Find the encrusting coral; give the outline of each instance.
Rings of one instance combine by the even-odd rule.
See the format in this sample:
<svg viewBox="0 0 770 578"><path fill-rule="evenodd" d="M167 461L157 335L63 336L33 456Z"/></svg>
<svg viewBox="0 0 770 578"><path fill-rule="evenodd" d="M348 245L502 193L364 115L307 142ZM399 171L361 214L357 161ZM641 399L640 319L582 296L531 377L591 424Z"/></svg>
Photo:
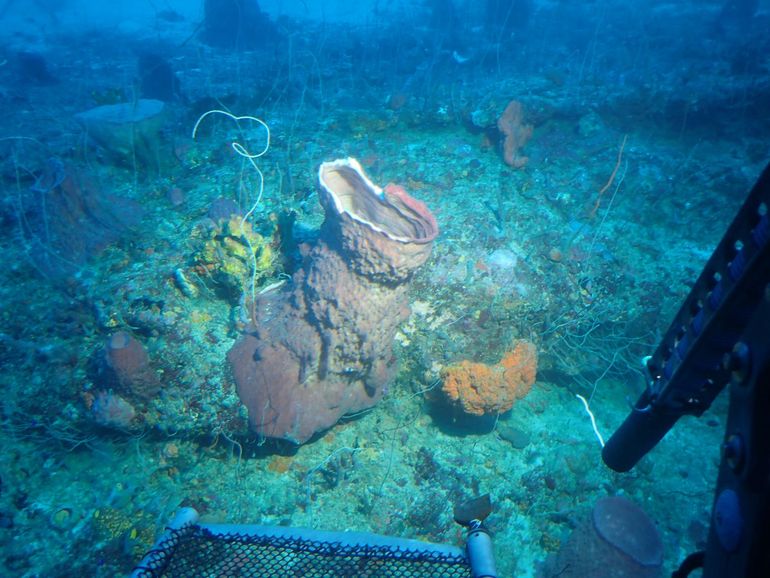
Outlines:
<svg viewBox="0 0 770 578"><path fill-rule="evenodd" d="M537 364L537 353L534 345L527 341L521 340L516 342L512 350L505 353L500 362L494 365L465 361L446 367L442 372L443 382L442 391L451 402L457 405L466 413L479 416L490 414L502 413L511 409L516 400L523 398L530 390L536 378Z"/></svg>

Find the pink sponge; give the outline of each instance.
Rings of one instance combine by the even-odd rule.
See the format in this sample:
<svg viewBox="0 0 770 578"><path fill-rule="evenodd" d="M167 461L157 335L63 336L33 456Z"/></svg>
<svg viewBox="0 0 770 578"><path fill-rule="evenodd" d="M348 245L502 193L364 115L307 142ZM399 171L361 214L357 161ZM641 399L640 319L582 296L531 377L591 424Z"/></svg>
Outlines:
<svg viewBox="0 0 770 578"><path fill-rule="evenodd" d="M108 371L108 384L127 397L143 400L151 399L158 393L161 384L156 374L150 365L149 357L143 345L126 331L118 331L108 338L104 351L104 356Z"/></svg>

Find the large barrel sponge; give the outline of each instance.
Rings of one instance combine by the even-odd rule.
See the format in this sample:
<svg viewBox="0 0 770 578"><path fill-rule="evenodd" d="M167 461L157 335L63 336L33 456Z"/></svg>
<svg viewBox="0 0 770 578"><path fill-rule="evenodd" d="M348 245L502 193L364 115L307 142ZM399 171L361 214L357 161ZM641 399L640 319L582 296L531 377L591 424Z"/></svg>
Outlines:
<svg viewBox="0 0 770 578"><path fill-rule="evenodd" d="M643 510L632 502L622 497L615 496L601 499L596 503L592 512L592 520L597 533L610 544L633 559L642 566L649 567L658 567L662 564L663 556L663 547L657 528Z"/></svg>
<svg viewBox="0 0 770 578"><path fill-rule="evenodd" d="M439 227L427 207L394 184L381 188L370 181L355 158L324 162L319 169L319 193L326 215L317 241L307 248L302 267L296 271L290 284L258 294L253 310L254 323L227 354L240 399L248 409L251 428L262 437L281 439L300 445L315 435L333 426L341 418L372 407L380 400L388 383L394 378L398 366L391 346L399 325L409 314L408 284L414 272L427 261Z"/></svg>
<svg viewBox="0 0 770 578"><path fill-rule="evenodd" d="M625 497L607 497L598 500L590 514L578 525L565 542L557 555L546 561L540 573L540 577L560 578L658 578L662 575L663 545L656 526L642 509Z"/></svg>

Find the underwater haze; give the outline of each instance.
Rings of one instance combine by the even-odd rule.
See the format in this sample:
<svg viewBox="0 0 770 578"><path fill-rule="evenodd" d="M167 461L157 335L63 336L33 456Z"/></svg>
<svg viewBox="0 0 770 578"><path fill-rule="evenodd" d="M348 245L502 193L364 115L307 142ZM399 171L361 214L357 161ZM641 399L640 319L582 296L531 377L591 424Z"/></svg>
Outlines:
<svg viewBox="0 0 770 578"><path fill-rule="evenodd" d="M90 1L4 0L0 3L0 364L0 576L115 576L129 574L179 507L194 507L203 521L365 532L461 546L465 532L453 519L453 506L489 493L493 510L487 519L500 577L609 576L620 551L626 576L663 576L706 543L727 409L724 393L702 417L685 419L628 474L606 468L600 450L645 388L642 359L653 352L770 155L770 1L540 0L293 1L221 0ZM649 524L635 553L594 520L608 509L632 528L630 509ZM348 576L388 576L384 570Z"/></svg>

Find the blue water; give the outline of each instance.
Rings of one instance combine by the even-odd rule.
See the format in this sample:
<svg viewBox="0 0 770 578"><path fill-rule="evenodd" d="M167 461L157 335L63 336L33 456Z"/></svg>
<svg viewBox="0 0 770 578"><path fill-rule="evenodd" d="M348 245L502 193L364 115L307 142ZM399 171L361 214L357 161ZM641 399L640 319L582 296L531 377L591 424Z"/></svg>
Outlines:
<svg viewBox="0 0 770 578"><path fill-rule="evenodd" d="M575 576L586 539L616 545L588 522L602 498L619 495L645 510L663 547L662 573L705 544L727 406L725 395L699 420L685 420L629 474L614 474L601 461L599 436L610 437L644 387L641 359L652 352L770 155L770 6L765 2L542 1L300 2L229 0L100 3L7 0L0 8L0 245L2 436L0 459L0 573L4 576L113 576L128 573L180 505L196 507L204 521L354 530L461 545L463 531L452 521L452 505L489 492L494 510L488 519L501 576ZM350 156L362 167L325 174L319 165ZM390 182L404 187L407 202L381 191ZM536 356L514 356L519 343L530 344Z"/></svg>

